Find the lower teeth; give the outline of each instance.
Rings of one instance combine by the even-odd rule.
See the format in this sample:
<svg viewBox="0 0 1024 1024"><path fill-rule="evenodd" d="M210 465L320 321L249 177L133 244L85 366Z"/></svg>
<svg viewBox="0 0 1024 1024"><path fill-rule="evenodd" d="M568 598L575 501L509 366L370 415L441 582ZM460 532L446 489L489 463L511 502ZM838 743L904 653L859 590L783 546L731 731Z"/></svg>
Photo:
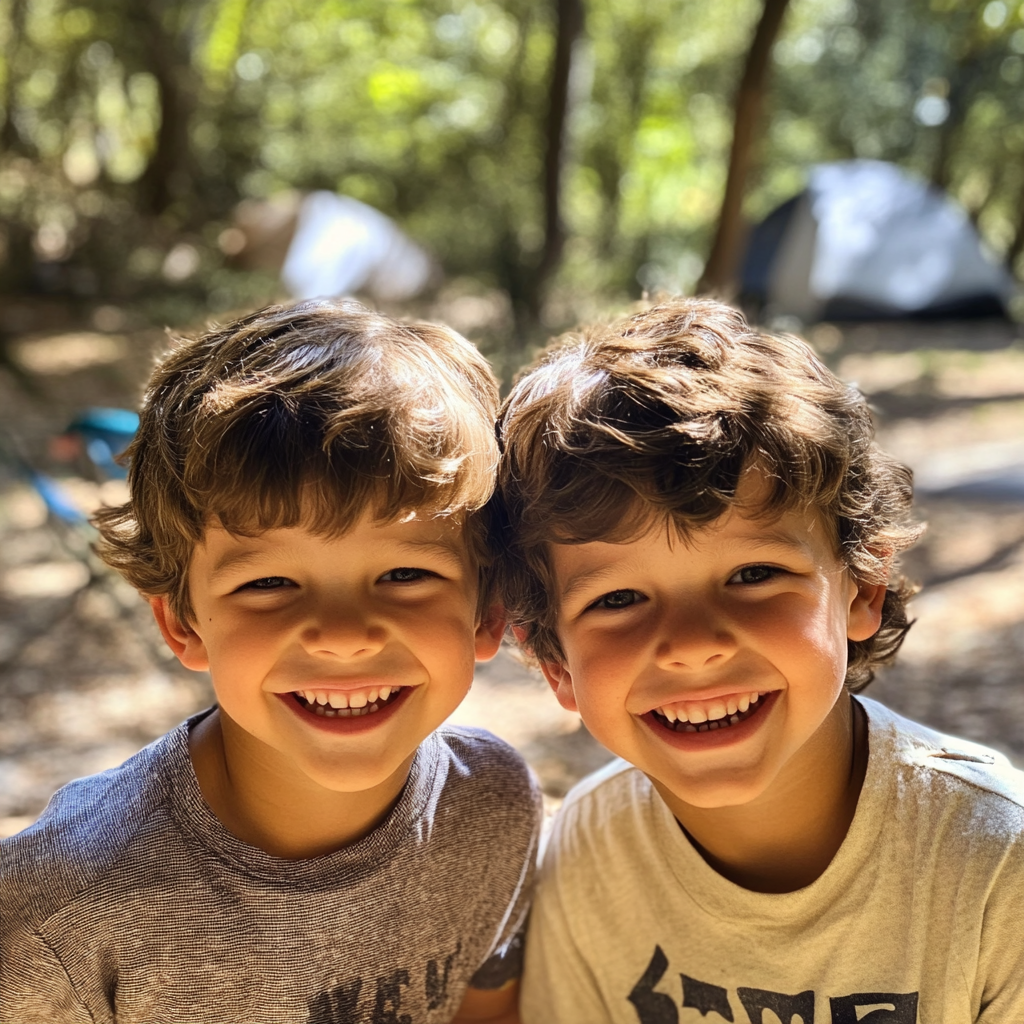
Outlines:
<svg viewBox="0 0 1024 1024"><path fill-rule="evenodd" d="M362 708L340 708L336 709L330 706L325 706L317 704L313 706L314 713L322 717L357 717L378 711L380 706L376 703L373 703Z"/></svg>

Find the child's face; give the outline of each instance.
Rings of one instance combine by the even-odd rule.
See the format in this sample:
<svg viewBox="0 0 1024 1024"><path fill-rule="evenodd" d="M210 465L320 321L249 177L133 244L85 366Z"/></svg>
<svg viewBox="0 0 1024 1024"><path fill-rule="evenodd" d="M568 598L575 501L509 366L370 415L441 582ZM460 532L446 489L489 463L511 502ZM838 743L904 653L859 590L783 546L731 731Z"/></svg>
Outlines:
<svg viewBox="0 0 1024 1024"><path fill-rule="evenodd" d="M194 618L182 659L190 668L209 668L222 714L231 719L247 742L268 748L267 755L327 789L349 792L367 790L400 772L423 739L459 705L471 684L475 659L493 656L500 641L501 622L477 620L478 573L461 526L449 520L425 518L381 525L367 515L342 536L319 536L302 527L273 529L254 537L237 537L220 528L209 528L188 569Z"/></svg>
<svg viewBox="0 0 1024 1024"><path fill-rule="evenodd" d="M864 640L878 629L884 586L858 586L838 558L830 531L813 513L789 513L768 522L753 515L764 482L755 470L743 476L737 496L747 511L737 507L683 541L667 523L630 542L551 545L558 632L565 663L542 666L562 704L578 710L591 733L614 752L647 773L666 797L705 808L742 804L763 795L785 770L813 769L812 738L837 707L846 672L847 639Z"/></svg>

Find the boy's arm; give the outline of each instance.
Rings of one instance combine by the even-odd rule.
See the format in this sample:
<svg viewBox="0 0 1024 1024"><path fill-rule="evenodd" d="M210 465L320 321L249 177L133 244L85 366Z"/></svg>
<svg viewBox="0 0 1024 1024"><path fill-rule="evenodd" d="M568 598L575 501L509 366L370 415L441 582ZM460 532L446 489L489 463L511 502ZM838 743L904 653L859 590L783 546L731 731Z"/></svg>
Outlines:
<svg viewBox="0 0 1024 1024"><path fill-rule="evenodd" d="M489 990L469 987L452 1024L471 1024L471 1022L489 1022L489 1024L520 1024L518 1006L519 980L514 978L498 989Z"/></svg>
<svg viewBox="0 0 1024 1024"><path fill-rule="evenodd" d="M1024 1021L1024 943L1022 939L1024 912L1024 837L1015 843L989 892L982 924L978 964L976 997L982 1009L976 1020L977 1024L1000 1024L1004 1021Z"/></svg>

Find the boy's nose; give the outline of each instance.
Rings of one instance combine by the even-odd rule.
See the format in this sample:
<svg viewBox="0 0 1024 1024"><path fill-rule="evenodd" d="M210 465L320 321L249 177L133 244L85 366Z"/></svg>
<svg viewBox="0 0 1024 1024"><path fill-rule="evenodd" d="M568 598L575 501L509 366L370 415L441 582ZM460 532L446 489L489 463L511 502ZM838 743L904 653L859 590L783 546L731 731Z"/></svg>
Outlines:
<svg viewBox="0 0 1024 1024"><path fill-rule="evenodd" d="M701 669L729 659L738 649L737 639L725 623L707 606L696 607L692 606L677 610L663 619L656 643L655 658L660 667L670 668Z"/></svg>
<svg viewBox="0 0 1024 1024"><path fill-rule="evenodd" d="M316 609L302 626L301 639L304 647L311 653L346 658L363 658L378 653L386 645L386 628L369 615L364 608L335 606Z"/></svg>

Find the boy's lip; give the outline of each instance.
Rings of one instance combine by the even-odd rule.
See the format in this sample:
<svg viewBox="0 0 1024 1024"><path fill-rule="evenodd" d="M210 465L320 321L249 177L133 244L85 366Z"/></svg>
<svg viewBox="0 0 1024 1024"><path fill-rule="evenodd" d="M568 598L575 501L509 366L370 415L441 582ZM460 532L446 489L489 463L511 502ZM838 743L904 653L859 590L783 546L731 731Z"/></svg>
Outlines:
<svg viewBox="0 0 1024 1024"><path fill-rule="evenodd" d="M307 710L300 702L296 691L277 693L277 698L304 724L319 731L334 734L349 735L368 732L385 724L404 704L417 686L402 686L399 693L377 711L355 716L320 716Z"/></svg>
<svg viewBox="0 0 1024 1024"><path fill-rule="evenodd" d="M744 741L758 731L767 720L782 690L772 690L765 693L758 702L757 711L738 723L724 728L693 732L675 730L663 725L652 709L639 717L658 738L676 748L685 751L703 751L725 747Z"/></svg>
<svg viewBox="0 0 1024 1024"><path fill-rule="evenodd" d="M378 677L357 677L341 678L304 679L300 685L292 685L286 690L275 691L280 695L300 694L306 691L321 691L347 694L386 687L393 690L413 687L420 684L414 682L398 681L392 678Z"/></svg>

